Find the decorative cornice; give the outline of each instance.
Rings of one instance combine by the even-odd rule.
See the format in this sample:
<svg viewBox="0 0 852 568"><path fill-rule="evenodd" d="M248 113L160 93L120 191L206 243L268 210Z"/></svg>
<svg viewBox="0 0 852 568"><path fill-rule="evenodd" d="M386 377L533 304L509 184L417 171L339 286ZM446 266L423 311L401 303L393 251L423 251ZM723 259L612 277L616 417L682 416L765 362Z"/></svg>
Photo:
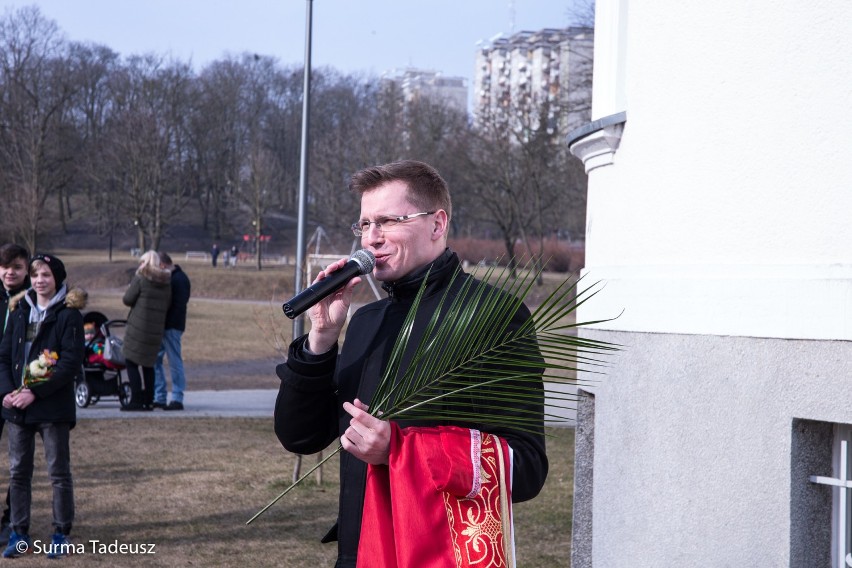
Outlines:
<svg viewBox="0 0 852 568"><path fill-rule="evenodd" d="M583 161L586 173L596 168L612 164L614 160L615 153L619 146L626 120L626 111L604 117L576 129L569 133L567 137L570 152L575 156Z"/></svg>

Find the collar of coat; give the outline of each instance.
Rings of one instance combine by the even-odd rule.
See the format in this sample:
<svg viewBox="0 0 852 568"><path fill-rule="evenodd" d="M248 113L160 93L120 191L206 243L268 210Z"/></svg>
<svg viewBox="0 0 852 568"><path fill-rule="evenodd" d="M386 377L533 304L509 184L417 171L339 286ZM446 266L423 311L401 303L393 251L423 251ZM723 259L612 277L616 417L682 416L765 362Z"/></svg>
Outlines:
<svg viewBox="0 0 852 568"><path fill-rule="evenodd" d="M64 304L67 307L82 310L86 306L88 298L87 293L83 288L75 287L66 293ZM31 298L35 299L35 291L31 288L18 293L9 300L9 312L14 311L27 293L32 292Z"/></svg>
<svg viewBox="0 0 852 568"><path fill-rule="evenodd" d="M171 271L152 265L147 265L137 271L137 274L154 283L161 284L168 284L171 280Z"/></svg>
<svg viewBox="0 0 852 568"><path fill-rule="evenodd" d="M425 295L429 296L433 290L442 289L445 282L453 275L460 265L457 255L448 248L430 264L395 282L385 282L381 287L387 292L392 300L413 299L417 294L424 279L428 273L428 280Z"/></svg>

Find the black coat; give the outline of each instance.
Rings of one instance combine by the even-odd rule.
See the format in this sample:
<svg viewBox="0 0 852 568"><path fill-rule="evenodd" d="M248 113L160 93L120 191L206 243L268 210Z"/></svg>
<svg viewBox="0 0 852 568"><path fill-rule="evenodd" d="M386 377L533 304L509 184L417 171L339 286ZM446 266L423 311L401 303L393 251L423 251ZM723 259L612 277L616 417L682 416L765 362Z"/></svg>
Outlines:
<svg viewBox="0 0 852 568"><path fill-rule="evenodd" d="M11 291L7 290L0 284L0 336L4 329L4 325L6 322L6 318L9 303L12 297L29 288L30 284L29 276L27 276L22 287Z"/></svg>
<svg viewBox="0 0 852 568"><path fill-rule="evenodd" d="M166 315L165 329L173 329L185 331L186 326L187 308L191 293L191 284L189 278L179 265L175 265L171 275L171 302Z"/></svg>
<svg viewBox="0 0 852 568"><path fill-rule="evenodd" d="M277 373L282 380L275 408L275 429L281 443L289 451L304 454L317 453L345 432L351 418L342 408L342 403L357 398L369 405L384 370L392 348L424 276L425 271L404 281L384 286L391 296L363 307L354 314L347 330L345 342L340 354L311 355L304 350L305 335L291 344L287 363L277 366ZM343 451L340 458L341 482L338 524L323 541L338 539L338 567L355 566L360 530L366 478L366 464ZM465 423L465 427L480 429L505 438L514 451L512 499L516 502L531 499L537 495L544 483L548 469L543 430L534 433ZM457 256L448 250L434 264L414 328L422 333L423 326L435 310L459 265ZM530 317L529 311L522 306L509 329L515 329ZM468 274L454 280L448 303L457 295ZM543 393L541 403L517 410L543 413ZM400 426L449 424L449 422L403 422ZM420 339L414 336L410 345L416 345Z"/></svg>
<svg viewBox="0 0 852 568"><path fill-rule="evenodd" d="M35 424L49 422L68 422L73 425L76 421L76 408L74 398L74 380L82 371L84 352L83 319L79 309L85 306L85 299L71 291L63 303L52 306L48 311L33 340L28 356L25 361L25 344L31 306L20 296L13 298L7 332L0 343L0 398L19 387L22 381L24 366L36 359L45 349L56 352L59 357L51 377L46 382L29 387L37 399L24 410L2 408L2 418L17 424ZM34 299L34 290L29 292Z"/></svg>

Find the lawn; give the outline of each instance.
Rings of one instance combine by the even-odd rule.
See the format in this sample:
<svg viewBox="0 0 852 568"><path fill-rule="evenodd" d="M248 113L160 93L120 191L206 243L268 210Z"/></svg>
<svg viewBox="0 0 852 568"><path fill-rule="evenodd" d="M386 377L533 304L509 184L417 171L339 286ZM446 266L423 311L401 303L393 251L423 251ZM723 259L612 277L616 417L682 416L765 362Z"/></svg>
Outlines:
<svg viewBox="0 0 852 568"><path fill-rule="evenodd" d="M333 565L335 546L318 543L336 516L338 482L336 462L326 468L322 487L308 482L284 498L249 527L244 523L289 483L295 458L282 449L273 434L271 420L190 418L162 420L153 417L130 420L82 420L72 432L72 455L77 513L72 542L86 545L86 553L62 561L74 566L206 566L233 567L278 566L314 568ZM571 497L573 490L573 429L558 429L548 441L552 469L542 494L532 501L515 506L518 566L567 567L569 559ZM32 537L44 540L50 533L50 487L42 457L38 456L34 481ZM91 554L92 539L104 543L155 544L156 554L144 556ZM14 561L16 565L44 565L45 559L34 555ZM6 468L5 454L0 462Z"/></svg>

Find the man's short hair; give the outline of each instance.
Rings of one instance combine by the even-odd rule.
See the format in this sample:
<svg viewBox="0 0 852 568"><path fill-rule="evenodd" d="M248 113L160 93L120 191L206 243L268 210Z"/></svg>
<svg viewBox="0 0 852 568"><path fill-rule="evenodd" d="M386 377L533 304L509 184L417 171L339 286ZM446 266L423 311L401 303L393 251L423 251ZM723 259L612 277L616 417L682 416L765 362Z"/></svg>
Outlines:
<svg viewBox="0 0 852 568"><path fill-rule="evenodd" d="M382 165L365 168L353 174L348 188L360 196L387 183L395 181L402 181L408 186L408 200L419 209L426 211L434 211L441 209L446 211L448 219L451 218L451 201L447 183L433 167L423 162L411 160L404 160Z"/></svg>
<svg viewBox="0 0 852 568"><path fill-rule="evenodd" d="M161 263L167 266L172 266L173 264L172 258L165 252L159 252Z"/></svg>
<svg viewBox="0 0 852 568"><path fill-rule="evenodd" d="M8 243L0 246L0 266L9 266L14 260L21 259L28 264L29 256L27 249L19 245L12 243Z"/></svg>

